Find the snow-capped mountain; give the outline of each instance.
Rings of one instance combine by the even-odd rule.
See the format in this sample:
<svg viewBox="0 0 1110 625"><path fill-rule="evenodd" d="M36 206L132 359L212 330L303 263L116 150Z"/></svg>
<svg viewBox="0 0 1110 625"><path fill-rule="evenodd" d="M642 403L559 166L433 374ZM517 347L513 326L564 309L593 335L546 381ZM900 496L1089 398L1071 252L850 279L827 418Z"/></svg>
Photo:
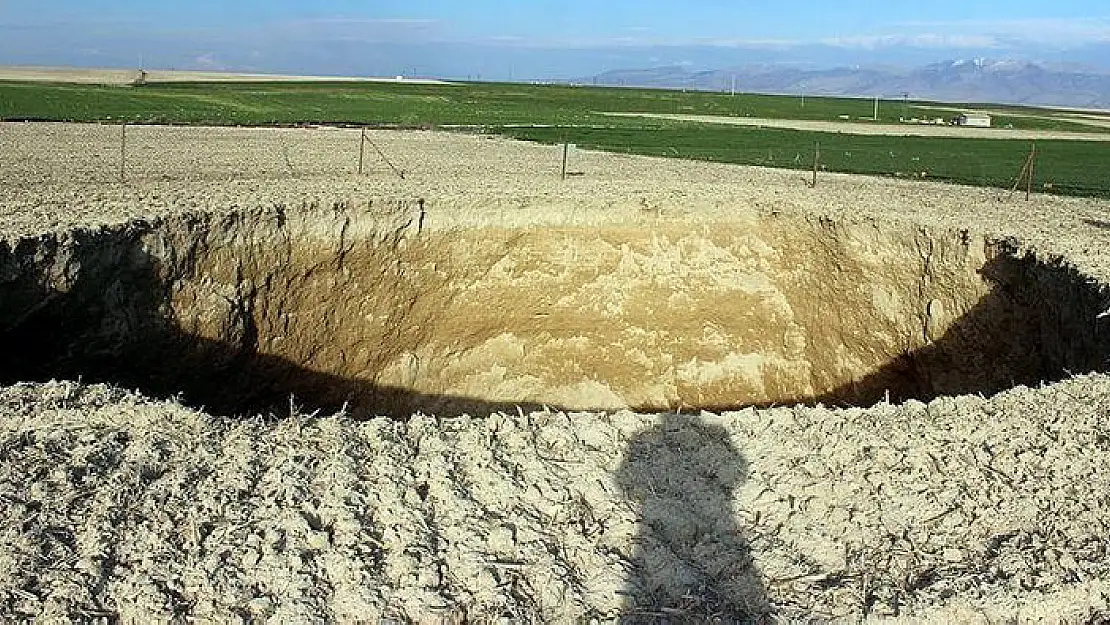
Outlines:
<svg viewBox="0 0 1110 625"><path fill-rule="evenodd" d="M894 97L908 92L913 99L959 102L987 102L1097 108L1110 108L1110 73L1060 64L1056 66L1025 61L975 58L940 62L909 70L878 66L874 67L858 66L835 69L801 69L795 66L747 65L725 70L691 71L684 67L674 67L608 72L588 80L596 84L729 91L735 86L737 91L759 93Z"/></svg>

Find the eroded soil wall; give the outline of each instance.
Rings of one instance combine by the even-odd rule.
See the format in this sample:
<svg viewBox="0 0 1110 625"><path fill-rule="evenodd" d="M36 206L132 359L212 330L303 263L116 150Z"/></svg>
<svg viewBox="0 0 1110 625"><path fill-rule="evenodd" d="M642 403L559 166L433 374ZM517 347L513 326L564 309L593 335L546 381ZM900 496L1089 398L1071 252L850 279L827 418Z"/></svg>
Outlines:
<svg viewBox="0 0 1110 625"><path fill-rule="evenodd" d="M339 206L192 214L92 231L84 230L0 243L0 382L72 377L118 383L229 414L303 407L381 414L484 412L546 405L568 409L692 410L818 401L855 404L997 390L1103 368L1108 347L1097 327L1102 291L1066 268L1017 254L1013 246L960 232L781 216L724 219L695 225L658 220L646 225L524 229L474 228L447 231L422 227L417 203L385 202L364 210Z"/></svg>

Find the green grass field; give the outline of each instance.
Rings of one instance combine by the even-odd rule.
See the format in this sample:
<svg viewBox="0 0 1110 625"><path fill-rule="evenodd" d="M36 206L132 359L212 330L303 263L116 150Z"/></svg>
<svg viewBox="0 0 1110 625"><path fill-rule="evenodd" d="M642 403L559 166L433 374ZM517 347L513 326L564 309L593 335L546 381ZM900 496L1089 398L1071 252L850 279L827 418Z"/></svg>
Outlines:
<svg viewBox="0 0 1110 625"><path fill-rule="evenodd" d="M848 172L916 179L938 180L970 185L1011 188L1031 149L1030 142L939 138L869 136L690 124L646 132L633 129L507 129L505 133L516 138L554 143L570 140L583 147L619 152L812 170L816 144L820 144L822 171ZM1110 197L1109 163L1110 145L1103 142L1039 141L1035 189L1056 194Z"/></svg>
<svg viewBox="0 0 1110 625"><path fill-rule="evenodd" d="M816 144L820 144L824 170L949 181L965 184L1004 187L1011 186L1031 148L1029 141L869 136L740 127L637 118L603 116L600 112L631 112L745 116L771 118L868 122L874 107L872 99L801 97L563 86L481 83L434 85L382 83L199 83L153 84L142 87L0 82L0 119L181 124L247 125L280 125L312 123L428 127L459 127L549 143L569 142L601 150L779 167L811 169ZM1036 187L1043 192L1110 197L1110 142L1039 141ZM1045 119L1023 116L1034 110L995 106L997 124L1019 128L1099 132L1099 129L1058 118ZM932 110L895 99L880 102L880 122L896 123L903 114L919 117L949 117L960 109Z"/></svg>

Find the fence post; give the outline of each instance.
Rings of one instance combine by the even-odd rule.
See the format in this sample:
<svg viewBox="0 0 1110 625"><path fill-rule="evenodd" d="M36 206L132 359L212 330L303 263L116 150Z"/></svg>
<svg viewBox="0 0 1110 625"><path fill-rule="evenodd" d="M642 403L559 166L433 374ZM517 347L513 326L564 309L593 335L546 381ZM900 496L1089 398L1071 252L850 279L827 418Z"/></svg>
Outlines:
<svg viewBox="0 0 1110 625"><path fill-rule="evenodd" d="M1033 171L1036 154L1036 147L1034 142L1030 155L1028 155L1018 176L1015 180L1014 184L1010 191L1010 196L1006 199L1010 200L1020 187L1023 180L1026 182L1026 202L1030 199L1032 188Z"/></svg>
<svg viewBox="0 0 1110 625"><path fill-rule="evenodd" d="M815 188L816 186L819 167L820 157L820 143L816 141L815 146L815 152L813 169L811 188Z"/></svg>
<svg viewBox="0 0 1110 625"><path fill-rule="evenodd" d="M1029 159L1029 167L1026 191L1026 201L1029 201L1031 196L1036 167L1036 158L1037 154L1036 143L1033 141L1031 153Z"/></svg>
<svg viewBox="0 0 1110 625"><path fill-rule="evenodd" d="M404 171L396 167L388 158L378 145L371 139L365 136L365 129L363 129L363 135L365 139L375 150L384 162L398 175L401 180L405 179L405 175Z"/></svg>
<svg viewBox="0 0 1110 625"><path fill-rule="evenodd" d="M358 175L363 175L364 169L364 152L366 137L366 130L364 126L361 130L359 151L358 170Z"/></svg>
<svg viewBox="0 0 1110 625"><path fill-rule="evenodd" d="M569 147L569 143L564 142L563 147L562 160L561 179L565 181L567 173L568 157Z"/></svg>
<svg viewBox="0 0 1110 625"><path fill-rule="evenodd" d="M126 139L127 123L123 122L121 126L120 143L120 153L119 174L120 182L124 183L126 179L125 177L126 159Z"/></svg>

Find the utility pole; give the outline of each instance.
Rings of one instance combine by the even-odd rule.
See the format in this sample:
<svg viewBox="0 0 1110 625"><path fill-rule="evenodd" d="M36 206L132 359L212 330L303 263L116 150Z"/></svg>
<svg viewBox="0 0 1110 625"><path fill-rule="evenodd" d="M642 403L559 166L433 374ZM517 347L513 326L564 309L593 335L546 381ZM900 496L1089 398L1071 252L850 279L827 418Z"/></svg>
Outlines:
<svg viewBox="0 0 1110 625"><path fill-rule="evenodd" d="M874 107L873 120L878 122L879 106L879 98L877 95L874 100Z"/></svg>

